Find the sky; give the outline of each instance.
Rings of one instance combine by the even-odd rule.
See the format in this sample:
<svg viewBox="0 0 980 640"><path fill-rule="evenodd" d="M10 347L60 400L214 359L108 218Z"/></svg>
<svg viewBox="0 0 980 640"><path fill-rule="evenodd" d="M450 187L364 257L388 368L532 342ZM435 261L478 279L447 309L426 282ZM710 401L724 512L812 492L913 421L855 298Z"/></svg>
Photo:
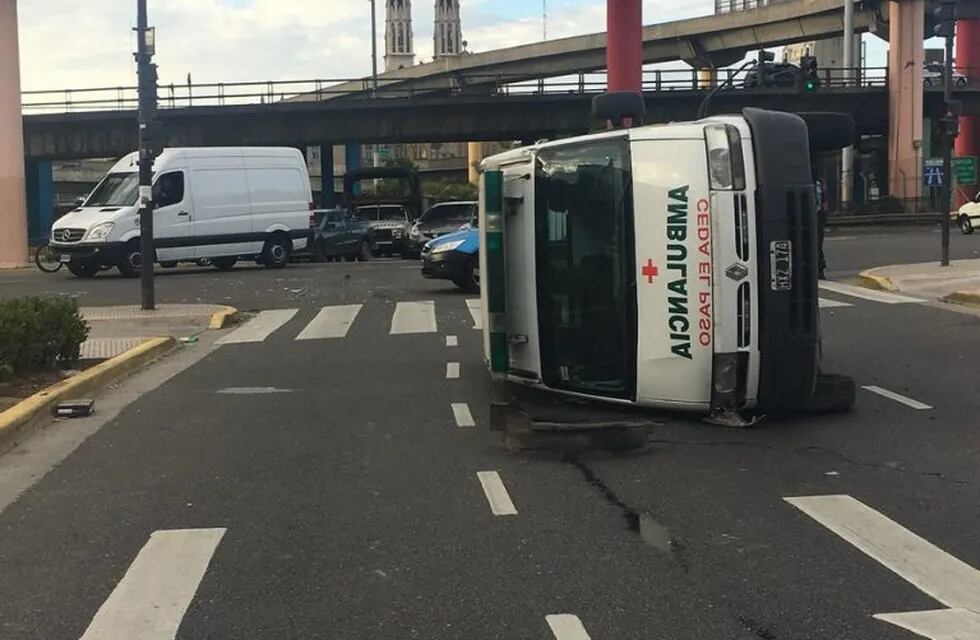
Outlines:
<svg viewBox="0 0 980 640"><path fill-rule="evenodd" d="M149 0L151 25L157 27L157 62L162 84L185 82L189 72L195 82L213 82L348 78L370 76L370 2L366 0ZM23 90L37 90L135 85L135 70L132 55L135 45L136 0L18 0ZM481 51L542 40L542 0L461 0L464 38L472 51ZM605 30L605 0L547 0L549 39ZM714 0L644 0L644 22L653 23L712 13ZM416 55L428 60L432 57L433 0L413 0ZM379 55L383 55L384 0L378 0Z"/></svg>

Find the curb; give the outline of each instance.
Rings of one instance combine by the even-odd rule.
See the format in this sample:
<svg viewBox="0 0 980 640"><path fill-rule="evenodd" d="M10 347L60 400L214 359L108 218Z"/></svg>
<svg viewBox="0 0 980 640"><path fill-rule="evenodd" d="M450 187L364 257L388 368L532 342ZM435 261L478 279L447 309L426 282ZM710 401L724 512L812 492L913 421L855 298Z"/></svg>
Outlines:
<svg viewBox="0 0 980 640"><path fill-rule="evenodd" d="M239 315L239 311L236 307L226 306L220 310L212 314L209 325L209 330L220 330L233 323L237 322Z"/></svg>
<svg viewBox="0 0 980 640"><path fill-rule="evenodd" d="M860 284L866 288L890 292L897 292L899 290L890 279L884 276L876 275L874 269L860 272L858 276Z"/></svg>
<svg viewBox="0 0 980 640"><path fill-rule="evenodd" d="M138 346L72 377L61 381L23 400L14 406L0 413L0 440L34 420L37 416L50 410L56 403L68 398L77 399L86 394L110 384L116 380L160 357L176 347L176 342L172 337L151 339Z"/></svg>
<svg viewBox="0 0 980 640"><path fill-rule="evenodd" d="M958 291L947 295L942 298L943 301L955 304L976 307L980 307L980 293L976 293L965 291Z"/></svg>

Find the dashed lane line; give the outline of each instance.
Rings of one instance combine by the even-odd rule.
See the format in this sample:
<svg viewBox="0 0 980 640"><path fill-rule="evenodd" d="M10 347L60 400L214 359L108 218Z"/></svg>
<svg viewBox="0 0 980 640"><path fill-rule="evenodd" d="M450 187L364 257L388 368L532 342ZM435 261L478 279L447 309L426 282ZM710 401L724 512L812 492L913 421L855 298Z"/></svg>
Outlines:
<svg viewBox="0 0 980 640"><path fill-rule="evenodd" d="M869 385L862 387L867 391L902 404L916 410L930 410L934 408L929 405L883 388L873 385Z"/></svg>
<svg viewBox="0 0 980 640"><path fill-rule="evenodd" d="M556 640L592 640L577 616L570 614L555 614L546 616L546 621L550 627Z"/></svg>
<svg viewBox="0 0 980 640"><path fill-rule="evenodd" d="M492 513L496 516L504 516L517 515L517 511L497 471L482 471L477 473L478 478L490 507Z"/></svg>
<svg viewBox="0 0 980 640"><path fill-rule="evenodd" d="M920 303L925 300L908 296L887 292L869 289L862 287L844 284L839 282L821 281L819 285L821 289L861 299L888 304L897 304Z"/></svg>
<svg viewBox="0 0 980 640"><path fill-rule="evenodd" d="M448 362L446 368L446 379L460 379L460 362Z"/></svg>
<svg viewBox="0 0 980 640"><path fill-rule="evenodd" d="M119 583L97 612L80 640L173 640L176 636L181 622L194 596L218 545L227 530L223 528L207 529L165 530L154 532L134 560Z"/></svg>
<svg viewBox="0 0 980 640"><path fill-rule="evenodd" d="M447 335L446 338L446 347L458 347L458 337L454 335Z"/></svg>
<svg viewBox="0 0 980 640"><path fill-rule="evenodd" d="M451 405L455 420L458 427L473 427L476 425L468 405L465 403L453 403Z"/></svg>

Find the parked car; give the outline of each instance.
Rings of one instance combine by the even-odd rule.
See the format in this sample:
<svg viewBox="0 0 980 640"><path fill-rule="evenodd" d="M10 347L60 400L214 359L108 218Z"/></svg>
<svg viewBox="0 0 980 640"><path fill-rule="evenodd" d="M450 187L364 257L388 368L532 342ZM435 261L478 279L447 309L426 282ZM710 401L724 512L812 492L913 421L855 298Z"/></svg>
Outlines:
<svg viewBox="0 0 980 640"><path fill-rule="evenodd" d="M371 259L374 248L371 226L358 216L345 209L318 210L314 212L315 225L313 231L311 252L314 261L320 262L345 258L349 261L360 260L365 261Z"/></svg>
<svg viewBox="0 0 980 640"><path fill-rule="evenodd" d="M478 203L469 201L456 201L437 204L427 210L417 222L410 229L403 257L420 257L423 247L428 241L457 231L465 224L474 224L478 214Z"/></svg>
<svg viewBox="0 0 980 640"><path fill-rule="evenodd" d="M931 63L926 65L923 71L923 82L926 87L941 86L944 84L945 70L944 65L940 63ZM969 80L966 76L958 71L953 70L953 83L956 88L964 88L968 86Z"/></svg>
<svg viewBox="0 0 980 640"><path fill-rule="evenodd" d="M377 254L388 256L397 253L403 253L405 244L406 228L411 225L411 219L408 211L405 206L398 204L373 204L359 206L355 209L356 215L368 224L372 233L374 244L374 250Z"/></svg>
<svg viewBox="0 0 980 640"><path fill-rule="evenodd" d="M422 274L425 278L449 280L465 291L475 292L479 291L480 282L479 275L479 231L474 223L452 233L427 241L422 250Z"/></svg>
<svg viewBox="0 0 980 640"><path fill-rule="evenodd" d="M155 161L153 182L155 259L165 266L208 259L217 269L231 269L239 259L254 260L271 268L286 267L292 252L304 249L308 242L312 196L306 163L297 148L174 148L165 150ZM116 267L126 278L139 276L143 259L140 250L138 152L131 153L115 164L81 206L58 219L53 226L49 245L58 252L74 276L93 277L103 268Z"/></svg>
<svg viewBox="0 0 980 640"><path fill-rule="evenodd" d="M963 234L968 235L973 234L975 228L980 222L980 192L978 192L972 201L965 204L957 211L957 222Z"/></svg>

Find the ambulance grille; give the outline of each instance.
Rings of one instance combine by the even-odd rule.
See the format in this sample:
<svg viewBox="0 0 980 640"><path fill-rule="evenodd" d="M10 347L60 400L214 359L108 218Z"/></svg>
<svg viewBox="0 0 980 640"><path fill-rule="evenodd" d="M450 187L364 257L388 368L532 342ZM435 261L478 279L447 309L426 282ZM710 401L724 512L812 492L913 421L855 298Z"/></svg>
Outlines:
<svg viewBox="0 0 980 640"><path fill-rule="evenodd" d="M749 262L750 242L750 236L748 218L748 206L746 194L736 193L734 196L734 208L735 248L737 256L744 262Z"/></svg>
<svg viewBox="0 0 980 640"><path fill-rule="evenodd" d="M749 283L742 283L739 287L737 297L737 328L738 344L739 348L747 348L751 343L751 295Z"/></svg>
<svg viewBox="0 0 980 640"><path fill-rule="evenodd" d="M793 246L792 281L790 313L790 324L794 333L808 335L814 332L814 315L808 311L816 304L815 297L816 272L813 262L815 235L813 225L815 218L812 214L811 207L813 200L812 193L806 190L786 192L786 211L789 236Z"/></svg>

